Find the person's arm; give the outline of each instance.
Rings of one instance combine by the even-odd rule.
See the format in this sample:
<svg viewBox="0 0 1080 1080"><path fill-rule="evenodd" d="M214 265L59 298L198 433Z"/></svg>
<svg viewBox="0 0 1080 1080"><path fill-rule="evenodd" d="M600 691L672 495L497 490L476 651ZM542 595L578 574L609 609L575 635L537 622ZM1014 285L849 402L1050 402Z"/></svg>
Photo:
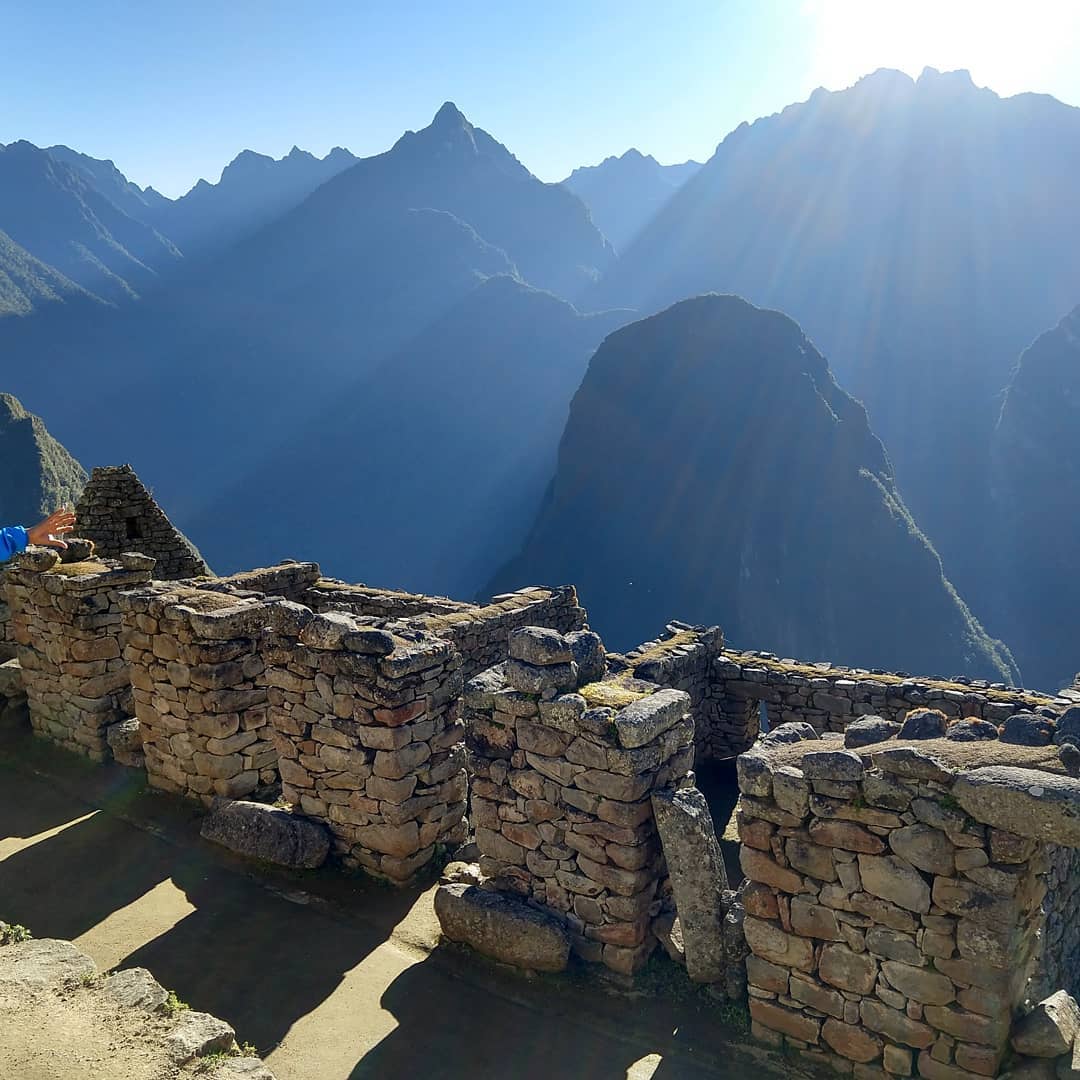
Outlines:
<svg viewBox="0 0 1080 1080"><path fill-rule="evenodd" d="M67 547L62 537L74 530L75 514L66 508L55 512L38 524L28 529L22 526L12 526L0 528L0 561L5 561L25 550L28 544L32 544L63 549Z"/></svg>
<svg viewBox="0 0 1080 1080"><path fill-rule="evenodd" d="M12 526L10 527L0 528L0 561L5 561L24 550L28 544L28 530L22 526Z"/></svg>

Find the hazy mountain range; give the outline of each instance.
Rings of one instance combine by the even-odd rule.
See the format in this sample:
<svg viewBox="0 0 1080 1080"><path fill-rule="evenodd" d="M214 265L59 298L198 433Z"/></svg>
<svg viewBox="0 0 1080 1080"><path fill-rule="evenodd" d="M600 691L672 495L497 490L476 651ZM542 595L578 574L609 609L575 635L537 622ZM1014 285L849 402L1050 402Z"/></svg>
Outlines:
<svg viewBox="0 0 1080 1080"><path fill-rule="evenodd" d="M383 154L360 160L339 147L321 160L297 149L279 161L245 150L211 183L172 201L73 149L16 143L0 149L0 349L10 390L86 465L129 461L215 566L225 569L289 556L317 558L340 577L456 594L564 577L578 583L597 629L623 647L674 617L722 623L735 643L823 659L1014 678L1049 687L1079 668L1080 638L1067 617L1080 524L1075 505L1076 316L1059 321L1080 302L1080 111L1036 94L1002 99L958 72L915 79L887 70L736 129L704 165L663 166L635 149L548 185L450 104ZM731 297L679 303L714 291Z"/></svg>

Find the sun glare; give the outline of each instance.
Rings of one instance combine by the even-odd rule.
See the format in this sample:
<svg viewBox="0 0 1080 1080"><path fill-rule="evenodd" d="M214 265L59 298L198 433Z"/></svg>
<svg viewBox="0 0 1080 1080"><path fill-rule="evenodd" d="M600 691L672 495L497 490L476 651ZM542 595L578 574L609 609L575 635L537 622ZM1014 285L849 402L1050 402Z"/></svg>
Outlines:
<svg viewBox="0 0 1080 1080"><path fill-rule="evenodd" d="M1080 5L1073 0L1029 0L1025 3L985 0L806 0L802 12L814 23L814 82L835 90L851 84L862 75L882 67L896 68L916 77L927 65L944 71L962 68L969 70L976 84L988 86L1003 95L1042 88L1047 72L1060 63L1067 63L1080 35Z"/></svg>

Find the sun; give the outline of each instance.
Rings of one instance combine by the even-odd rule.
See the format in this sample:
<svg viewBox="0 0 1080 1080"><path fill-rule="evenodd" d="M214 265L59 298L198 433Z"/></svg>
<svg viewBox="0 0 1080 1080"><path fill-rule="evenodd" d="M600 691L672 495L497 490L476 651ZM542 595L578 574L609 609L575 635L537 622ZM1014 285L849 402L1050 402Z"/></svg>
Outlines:
<svg viewBox="0 0 1080 1080"><path fill-rule="evenodd" d="M851 84L861 76L882 67L896 68L916 77L927 66L943 70L968 69L977 84L986 85L1004 95L1047 88L1054 71L1070 66L1080 34L1080 4L1072 0L884 0L805 0L802 13L810 22L814 39L813 75L815 84L835 90Z"/></svg>

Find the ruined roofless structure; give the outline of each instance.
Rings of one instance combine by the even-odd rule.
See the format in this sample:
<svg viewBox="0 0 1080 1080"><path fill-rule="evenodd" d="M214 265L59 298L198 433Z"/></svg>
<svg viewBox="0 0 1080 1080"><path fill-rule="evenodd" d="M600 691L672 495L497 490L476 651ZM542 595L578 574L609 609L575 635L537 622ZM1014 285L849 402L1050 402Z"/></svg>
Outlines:
<svg viewBox="0 0 1080 1080"><path fill-rule="evenodd" d="M94 541L96 552L105 558L116 558L123 552L137 551L156 559L155 577L164 581L208 575L211 571L194 545L171 522L142 483L130 465L95 467L76 507L78 536Z"/></svg>

